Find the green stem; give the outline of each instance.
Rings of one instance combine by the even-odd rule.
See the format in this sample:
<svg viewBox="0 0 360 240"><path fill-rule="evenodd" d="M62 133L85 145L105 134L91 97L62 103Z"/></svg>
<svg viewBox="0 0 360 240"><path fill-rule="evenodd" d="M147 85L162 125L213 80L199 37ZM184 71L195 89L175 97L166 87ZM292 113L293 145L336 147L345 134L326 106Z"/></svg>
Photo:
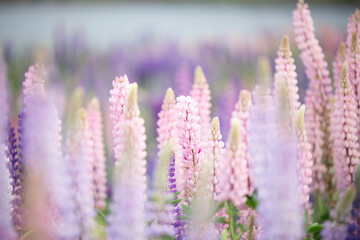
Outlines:
<svg viewBox="0 0 360 240"><path fill-rule="evenodd" d="M229 208L232 206L231 202L226 202L226 206L229 219L229 228L230 236L231 240L235 240L236 239L236 235L234 231L234 224L233 217L233 213L232 209Z"/></svg>
<svg viewBox="0 0 360 240"><path fill-rule="evenodd" d="M250 221L249 237L249 238L247 239L252 240L253 236L253 232L254 222L254 217L252 214Z"/></svg>

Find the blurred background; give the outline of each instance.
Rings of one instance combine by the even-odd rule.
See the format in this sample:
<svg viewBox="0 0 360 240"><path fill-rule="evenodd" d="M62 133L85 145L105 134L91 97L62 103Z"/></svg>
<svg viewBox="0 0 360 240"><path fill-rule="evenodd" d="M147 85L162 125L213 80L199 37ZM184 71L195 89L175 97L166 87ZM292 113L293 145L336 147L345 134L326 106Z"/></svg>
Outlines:
<svg viewBox="0 0 360 240"><path fill-rule="evenodd" d="M289 35L291 42L291 48L295 56L300 87L300 93L303 98L306 81L302 64L298 57L298 49L294 43L292 23L292 12L296 7L296 1L266 0L211 0L183 1L175 0L153 1L101 1L97 0L59 1L8 1L0 0L0 43L8 70L8 82L12 95L12 110L13 122L17 121L17 115L22 108L21 85L28 67L36 62L41 62L47 66L49 78L48 88L54 98L61 117L65 120L69 97L76 86L83 86L86 91L86 102L94 96L100 98L105 124L108 157L112 159L111 121L109 119L109 91L112 87L112 80L117 76L127 74L131 82L139 82L139 98L142 115L145 119L148 138L148 154L150 174L156 155L156 121L166 89L171 86L178 95L186 95L190 92L194 68L198 65L202 66L212 91L212 116L220 116L222 134L226 139L231 113L237 99L240 88L251 89L256 75L256 63L259 56L266 55L273 66L277 49L283 35ZM315 22L316 32L330 65L339 43L344 40L348 18L360 4L359 0L312 0L308 1Z"/></svg>

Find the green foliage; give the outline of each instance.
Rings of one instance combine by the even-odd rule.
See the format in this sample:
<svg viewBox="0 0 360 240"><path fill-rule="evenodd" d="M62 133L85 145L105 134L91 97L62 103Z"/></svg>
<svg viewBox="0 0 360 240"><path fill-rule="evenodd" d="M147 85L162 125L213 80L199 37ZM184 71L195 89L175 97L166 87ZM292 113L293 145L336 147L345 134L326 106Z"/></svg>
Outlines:
<svg viewBox="0 0 360 240"><path fill-rule="evenodd" d="M246 205L250 207L251 209L256 210L258 205L258 201L256 197L255 190L252 195L253 196L249 196L247 195Z"/></svg>

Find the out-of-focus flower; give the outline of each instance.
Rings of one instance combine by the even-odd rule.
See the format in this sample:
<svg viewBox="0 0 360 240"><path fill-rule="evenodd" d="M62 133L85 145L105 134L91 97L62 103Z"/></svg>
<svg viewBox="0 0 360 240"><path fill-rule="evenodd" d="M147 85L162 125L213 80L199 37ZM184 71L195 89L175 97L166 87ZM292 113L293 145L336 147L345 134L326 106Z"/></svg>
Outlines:
<svg viewBox="0 0 360 240"><path fill-rule="evenodd" d="M199 108L198 114L200 118L199 125L200 123L201 129L201 140L206 142L207 144L211 118L210 116L211 110L211 95L208 83L206 82L206 78L202 69L200 66L197 66L195 70L194 77L194 81L191 92L191 98L198 103L198 110Z"/></svg>
<svg viewBox="0 0 360 240"><path fill-rule="evenodd" d="M299 181L301 196L301 201L303 208L308 214L309 218L312 214L312 210L310 200L310 194L311 190L310 188L312 181L312 170L313 162L311 150L311 147L307 140L307 135L304 116L305 116L305 105L302 105L298 112L297 120L296 124L298 147L298 171Z"/></svg>
<svg viewBox="0 0 360 240"><path fill-rule="evenodd" d="M306 116L308 140L312 147L314 162L313 172L314 178L313 186L315 190L325 191L328 195L331 202L334 189L333 172L332 145L329 138L330 128L330 117L331 107L330 100L332 89L329 73L323 52L318 41L315 37L315 33L314 24L308 6L303 0L299 0L297 7L293 13L293 22L297 45L301 52L300 56L305 66L306 74L309 81L309 87L306 92L305 101L307 108Z"/></svg>
<svg viewBox="0 0 360 240"><path fill-rule="evenodd" d="M181 191L185 201L188 205L196 192L196 186L198 179L199 170L199 166L201 163L201 143L200 128L198 112L198 107L197 102L190 97L181 96L177 98L177 103L176 107L177 111L177 124L178 142L181 154L180 160L182 165L183 171L182 179L177 178L177 188Z"/></svg>
<svg viewBox="0 0 360 240"><path fill-rule="evenodd" d="M190 92L192 83L192 77L190 69L188 65L184 64L180 66L177 71L174 78L174 83L176 93L178 96L183 95L187 96Z"/></svg>
<svg viewBox="0 0 360 240"><path fill-rule="evenodd" d="M336 164L337 186L341 194L354 182L356 169L360 155L358 150L359 146L358 147L357 124L357 105L353 90L348 77L348 68L345 63L342 68L340 85L336 90L336 97L333 115L333 129L334 153L336 160Z"/></svg>
<svg viewBox="0 0 360 240"><path fill-rule="evenodd" d="M165 143L171 139L175 139L176 137L176 110L175 106L176 104L175 95L172 89L170 88L168 89L167 89L165 97L161 108L162 108L159 114L158 113L159 119L157 123L157 131L158 135L157 139L158 143L158 150L159 152L163 148Z"/></svg>
<svg viewBox="0 0 360 240"><path fill-rule="evenodd" d="M349 17L349 21L347 27L347 37L346 41L347 53L349 57L350 55L352 45L354 33L356 33L358 38L357 41L360 42L360 13L359 9L356 9L354 13Z"/></svg>
<svg viewBox="0 0 360 240"><path fill-rule="evenodd" d="M29 97L31 97L35 95L38 96L45 96L46 94L44 85L46 76L46 72L44 66L43 66L38 63L34 65L29 67L29 69L27 73L25 73L25 80L23 83L23 87L24 103L26 108L28 105L28 101Z"/></svg>
<svg viewBox="0 0 360 240"><path fill-rule="evenodd" d="M93 173L94 195L95 205L97 209L102 210L107 206L105 200L107 196L106 187L106 160L104 151L105 149L103 137L103 130L102 119L99 102L97 98L93 98L88 106L87 111L87 118L88 122L89 130L93 144L93 149L94 157L92 165L93 169Z"/></svg>
<svg viewBox="0 0 360 240"><path fill-rule="evenodd" d="M144 121L140 116L137 98L137 84L133 83L130 88L124 111L124 120L118 124L123 124L118 136L124 139L125 146L121 147L115 146L115 151L118 151L117 156L119 156L119 163L117 167L114 179L114 194L111 206L111 214L108 218L109 224L107 230L107 236L110 240L117 239L133 239L142 240L146 238L145 233L145 205L146 197L145 193L146 189L146 163L145 159L146 155L145 149L146 147L145 142L146 138L145 134Z"/></svg>
<svg viewBox="0 0 360 240"><path fill-rule="evenodd" d="M346 61L346 46L344 42L341 42L339 46L339 48L336 54L333 64L333 73L335 89L336 89L339 87L340 83L341 70L343 65Z"/></svg>
<svg viewBox="0 0 360 240"><path fill-rule="evenodd" d="M331 221L327 221L323 223L323 228L321 232L321 235L322 239L327 240L335 240L344 239L346 238L346 234L347 226L343 225L338 225L338 223Z"/></svg>
<svg viewBox="0 0 360 240"><path fill-rule="evenodd" d="M246 195L248 192L248 173L245 148L244 144L241 140L241 130L242 130L240 121L236 118L232 118L231 123L231 127L229 136L225 148L223 161L219 172L220 192L219 201L227 200L231 200L233 204L239 208L242 208L246 201Z"/></svg>
<svg viewBox="0 0 360 240"><path fill-rule="evenodd" d="M357 115L359 119L360 113L360 70L359 72L360 64L360 45L359 47L360 42L358 36L358 34L360 34L360 26L359 28L359 33L355 32L352 35L351 41L351 45L349 47L347 54L347 58L346 60L348 65L349 81L352 86L354 90L354 94L357 106ZM359 15L358 25L360 25L360 12ZM360 124L360 120L358 119L356 124Z"/></svg>

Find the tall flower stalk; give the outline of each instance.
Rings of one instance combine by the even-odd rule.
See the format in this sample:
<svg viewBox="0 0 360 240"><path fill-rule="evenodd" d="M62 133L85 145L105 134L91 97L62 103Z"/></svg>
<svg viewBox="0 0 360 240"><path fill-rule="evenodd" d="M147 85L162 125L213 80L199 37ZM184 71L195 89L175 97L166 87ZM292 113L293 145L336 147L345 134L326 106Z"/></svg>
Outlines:
<svg viewBox="0 0 360 240"><path fill-rule="evenodd" d="M334 150L336 162L337 187L342 195L348 187L354 182L356 169L360 157L357 132L358 132L357 117L357 105L353 90L348 77L348 67L345 63L342 69L339 87L336 90L336 97L333 116L333 130Z"/></svg>
<svg viewBox="0 0 360 240"><path fill-rule="evenodd" d="M102 119L99 102L97 98L93 98L88 106L87 111L87 118L88 122L89 130L93 144L93 149L94 157L92 165L93 171L93 183L94 193L95 207L100 210L103 210L106 206L107 190L106 185L106 166L105 149L103 135L103 130Z"/></svg>
<svg viewBox="0 0 360 240"><path fill-rule="evenodd" d="M334 185L332 147L332 143L330 137L330 119L331 105L330 103L332 88L326 61L318 40L315 37L315 33L314 24L308 6L303 0L298 0L297 9L293 11L294 26L297 45L301 52L300 56L305 66L306 74L309 81L309 87L306 92L305 101L307 108L306 119L307 125L308 140L311 145L313 154L314 162L313 172L314 178L313 186L315 191L326 192L328 202L333 203Z"/></svg>
<svg viewBox="0 0 360 240"><path fill-rule="evenodd" d="M146 197L145 193L146 189L146 163L145 159L146 155L145 149L146 147L145 142L146 138L145 134L144 121L141 117L137 100L137 84L133 83L130 88L124 110L124 115L123 126L118 133L124 140L125 146L121 147L115 146L115 153L119 158L119 164L117 165L114 180L114 194L110 208L112 213L108 218L109 224L107 230L107 236L109 240L117 239L142 240L146 238L145 231L145 205Z"/></svg>
<svg viewBox="0 0 360 240"><path fill-rule="evenodd" d="M343 64L346 62L346 56L347 58L346 51L346 46L344 42L342 42L339 44L339 48L336 54L333 64L333 76L335 84L335 89L337 89L339 87L340 81L341 72Z"/></svg>
<svg viewBox="0 0 360 240"><path fill-rule="evenodd" d="M194 81L191 92L190 94L192 99L198 103L198 107L199 111L198 114L200 118L199 125L200 123L201 129L201 139L207 143L208 139L208 135L210 127L211 117L210 118L211 108L211 98L209 86L206 80L206 78L203 71L201 67L197 66L199 67L196 67L194 77Z"/></svg>
<svg viewBox="0 0 360 240"><path fill-rule="evenodd" d="M181 96L177 98L177 103L176 107L177 111L177 124L178 144L180 147L180 152L181 156L179 157L183 171L183 179L177 179L178 183L178 190L182 191L182 194L186 203L190 204L191 200L196 192L196 186L198 179L199 170L199 166L201 163L201 141L200 130L201 128L199 123L200 119L198 112L199 111L197 102L190 97Z"/></svg>

